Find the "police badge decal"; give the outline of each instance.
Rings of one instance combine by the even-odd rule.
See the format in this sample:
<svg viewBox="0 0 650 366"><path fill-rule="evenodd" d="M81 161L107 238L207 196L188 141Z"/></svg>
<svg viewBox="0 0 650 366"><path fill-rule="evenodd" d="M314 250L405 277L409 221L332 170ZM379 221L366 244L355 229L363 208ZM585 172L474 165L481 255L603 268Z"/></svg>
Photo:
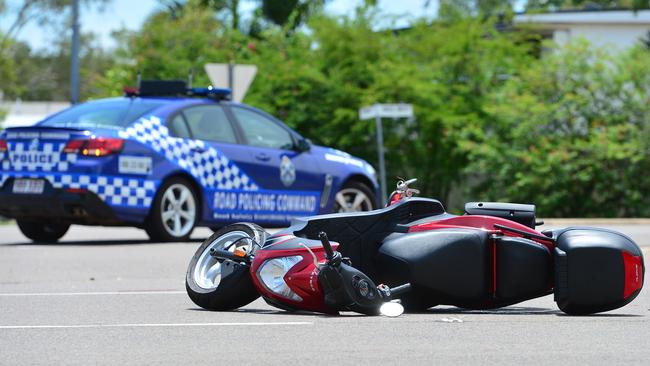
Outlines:
<svg viewBox="0 0 650 366"><path fill-rule="evenodd" d="M293 163L289 157L283 154L281 161L280 168L280 177L282 182L284 186L288 187L292 185L296 178L296 174L295 167Z"/></svg>

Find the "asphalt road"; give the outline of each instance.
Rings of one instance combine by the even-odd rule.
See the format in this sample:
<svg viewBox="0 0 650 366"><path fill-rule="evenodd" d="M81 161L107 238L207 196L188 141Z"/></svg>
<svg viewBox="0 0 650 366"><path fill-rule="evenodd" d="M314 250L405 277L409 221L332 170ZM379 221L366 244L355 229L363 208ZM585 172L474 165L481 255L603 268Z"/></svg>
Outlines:
<svg viewBox="0 0 650 366"><path fill-rule="evenodd" d="M337 317L308 314L291 314L276 310L259 300L238 311L221 313L199 310L184 293L184 276L187 263L201 240L211 233L206 229L197 230L191 243L155 244L147 242L144 233L136 229L118 228L73 227L60 244L54 245L32 245L23 237L14 225L0 226L0 365L50 364L276 364L280 365L311 364L514 364L558 364L647 365L650 361L650 294L646 288L632 304L615 311L590 317L569 317L559 312L550 296L495 311L465 311L451 307L434 308L425 313L404 315L398 318L370 317L347 314ZM619 225L615 228L630 235L645 247L646 259L650 254L650 225Z"/></svg>

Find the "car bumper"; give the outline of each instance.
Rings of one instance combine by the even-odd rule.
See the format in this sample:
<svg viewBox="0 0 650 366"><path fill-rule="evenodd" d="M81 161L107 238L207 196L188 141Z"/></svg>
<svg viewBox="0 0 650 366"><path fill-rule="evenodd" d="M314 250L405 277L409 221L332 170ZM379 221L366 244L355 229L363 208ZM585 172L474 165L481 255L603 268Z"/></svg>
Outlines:
<svg viewBox="0 0 650 366"><path fill-rule="evenodd" d="M94 193L86 190L76 189L75 190L54 188L50 183L46 181L43 192L39 194L23 194L13 193L13 179L7 179L0 190L0 216L17 219L40 220L46 220L53 222L100 225L115 225L121 222L115 215L112 209Z"/></svg>

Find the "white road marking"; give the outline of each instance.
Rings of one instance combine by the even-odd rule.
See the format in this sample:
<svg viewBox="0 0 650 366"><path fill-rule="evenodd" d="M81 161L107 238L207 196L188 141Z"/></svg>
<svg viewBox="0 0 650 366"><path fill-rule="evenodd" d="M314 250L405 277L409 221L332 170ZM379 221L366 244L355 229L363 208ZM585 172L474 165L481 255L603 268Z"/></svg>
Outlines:
<svg viewBox="0 0 650 366"><path fill-rule="evenodd" d="M141 327L195 327L218 326L283 326L306 325L313 325L313 322L250 322L246 323L236 322L224 322L222 323L194 323L142 324L97 324L75 325L12 325L0 326L0 329L77 329L100 328L118 328Z"/></svg>
<svg viewBox="0 0 650 366"><path fill-rule="evenodd" d="M123 295L167 295L186 294L186 291L108 291L104 292L53 292L31 293L0 293L0 297L15 297L38 296L80 296Z"/></svg>

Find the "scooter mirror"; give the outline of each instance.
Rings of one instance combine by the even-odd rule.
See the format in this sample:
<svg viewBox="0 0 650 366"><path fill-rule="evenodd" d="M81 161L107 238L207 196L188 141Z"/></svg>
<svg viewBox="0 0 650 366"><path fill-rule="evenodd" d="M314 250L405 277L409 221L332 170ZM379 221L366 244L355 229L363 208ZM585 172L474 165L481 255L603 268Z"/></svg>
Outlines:
<svg viewBox="0 0 650 366"><path fill-rule="evenodd" d="M404 310L404 308L400 303L394 302L387 302L381 305L379 310L380 314L389 317L397 317L403 314Z"/></svg>

